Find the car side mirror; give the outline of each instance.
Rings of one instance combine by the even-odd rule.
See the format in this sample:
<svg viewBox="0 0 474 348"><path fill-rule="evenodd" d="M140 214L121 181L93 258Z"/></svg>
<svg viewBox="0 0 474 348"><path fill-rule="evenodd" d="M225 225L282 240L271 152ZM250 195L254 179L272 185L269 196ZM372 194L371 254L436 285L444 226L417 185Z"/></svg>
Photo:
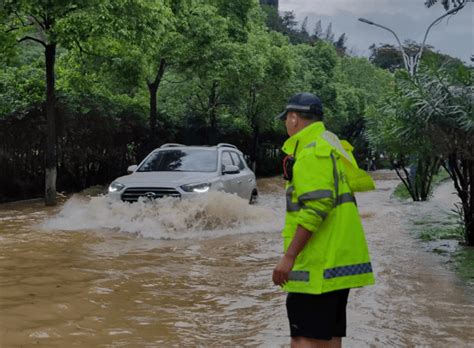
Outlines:
<svg viewBox="0 0 474 348"><path fill-rule="evenodd" d="M236 174L240 173L238 166L232 165L225 165L223 170L222 173L225 174Z"/></svg>
<svg viewBox="0 0 474 348"><path fill-rule="evenodd" d="M135 172L138 167L137 165L132 165L127 168L127 173L130 174L134 172Z"/></svg>

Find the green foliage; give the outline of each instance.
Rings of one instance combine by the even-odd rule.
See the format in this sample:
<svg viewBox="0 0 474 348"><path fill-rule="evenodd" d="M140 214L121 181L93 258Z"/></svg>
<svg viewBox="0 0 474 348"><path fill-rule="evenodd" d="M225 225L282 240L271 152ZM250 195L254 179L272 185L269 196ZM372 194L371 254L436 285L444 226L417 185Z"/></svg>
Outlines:
<svg viewBox="0 0 474 348"><path fill-rule="evenodd" d="M374 149L379 152L385 151L388 155L394 168L411 196L415 201L428 199L431 189L432 178L438 170L440 163L440 159L437 153L433 152L433 144L429 135L426 131L426 123L419 112L418 105L410 96L412 92L411 86L412 80L405 71L399 71L396 76L397 85L395 90L387 96L384 104L377 107L370 108L366 116L368 128L367 136ZM412 165L411 170L407 169L408 165Z"/></svg>
<svg viewBox="0 0 474 348"><path fill-rule="evenodd" d="M427 66L426 70L422 71L418 78L413 85L405 79L401 88L408 88L412 87L412 92L408 94L411 101L415 103L418 108L418 114L424 123L430 123L441 130L449 128L465 132L471 135L474 131L474 119L472 99L473 92L472 81L472 70L460 65L454 74L444 69L439 69L435 66Z"/></svg>
<svg viewBox="0 0 474 348"><path fill-rule="evenodd" d="M463 235L463 229L458 226L448 228L444 226L435 227L429 228L425 230L419 234L419 238L425 241L443 240L448 239L461 240Z"/></svg>
<svg viewBox="0 0 474 348"><path fill-rule="evenodd" d="M381 69L379 69L364 58L350 57L343 57L339 62L337 71L340 77L338 79L342 82L346 83L362 92L368 105L375 105L380 102L382 98L390 93L394 87L394 80L391 74Z"/></svg>
<svg viewBox="0 0 474 348"><path fill-rule="evenodd" d="M333 46L323 41L320 41L313 46L305 45L298 45L293 48L295 63L295 73L293 81L294 86L294 90L304 90L313 92L322 98L328 107L335 98L334 92L330 86L334 73L334 69L337 64L337 55Z"/></svg>
<svg viewBox="0 0 474 348"><path fill-rule="evenodd" d="M391 74L378 68L371 64L367 59L351 57L343 57L339 59L334 71L334 76L330 85L335 92L336 97L333 103L330 103L326 117L329 128L335 132L342 138L348 140L355 148L355 154L357 158L365 160L365 159L373 156L366 140L366 132L365 115L374 107L381 104L386 96L393 90L393 78Z"/></svg>
<svg viewBox="0 0 474 348"><path fill-rule="evenodd" d="M0 178L7 178L13 162L18 164L17 172L26 172L22 182L35 182L39 190L29 187L21 195L41 191L42 160L45 132L45 83L44 44L57 45L55 73L58 148L59 188L78 189L90 184L102 184L121 174L128 164L140 160L152 147L164 142L179 142L189 144L211 144L222 141L234 143L249 155L259 174L275 174L280 166L278 149L286 135L283 125L272 118L281 111L292 94L303 91L310 91L320 96L324 102L328 127L363 150L358 155L366 153L364 134L364 115L374 104L378 104L386 91L391 89L391 76L363 60L343 56L344 36L340 37L337 50L327 36L333 36L331 26L325 31L309 33L305 23L299 28L292 13L281 15L270 9L263 10L255 0L222 1L187 0L171 1L124 0L112 1L85 0L81 2L24 0L20 1L4 1L0 21L1 30L0 117L8 127L0 128L0 137L10 131L21 132L20 119L29 124L24 135L30 137L36 166L29 168L26 161L28 149L11 137L2 153L19 154L12 161L0 156ZM156 96L156 129L151 126L153 96ZM52 20L46 28L43 22L45 16Z"/></svg>
<svg viewBox="0 0 474 348"><path fill-rule="evenodd" d="M452 66L439 66L439 60L432 60L421 66L416 76L412 79L404 70L397 73L397 89L387 98L385 106L371 108L366 117L369 128L368 136L374 148L388 153L396 170L413 199L415 200L428 198L433 177L439 165L443 166L453 181L461 203L458 207L458 212L464 224L465 240L468 245L474 245L474 206L472 202L474 187L471 179L474 174L474 123L472 77L472 70L459 64L455 70ZM407 166L411 163L416 163L416 175L410 175Z"/></svg>
<svg viewBox="0 0 474 348"><path fill-rule="evenodd" d="M461 277L463 279L472 287L474 287L474 253L471 247L464 247L459 249L453 256L454 262L454 266L456 270Z"/></svg>
<svg viewBox="0 0 474 348"><path fill-rule="evenodd" d="M18 67L6 67L0 71L0 119L10 114L15 114L19 117L25 113L30 106L41 104L44 98L44 83L42 63L38 60L28 65L22 65Z"/></svg>

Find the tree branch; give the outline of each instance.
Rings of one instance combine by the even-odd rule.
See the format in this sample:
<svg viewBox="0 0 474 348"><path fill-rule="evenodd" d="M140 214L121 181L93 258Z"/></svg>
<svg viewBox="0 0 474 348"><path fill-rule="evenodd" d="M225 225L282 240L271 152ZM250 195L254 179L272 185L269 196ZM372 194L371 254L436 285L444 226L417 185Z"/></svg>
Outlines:
<svg viewBox="0 0 474 348"><path fill-rule="evenodd" d="M459 164L455 156L455 154L453 154L449 156L448 162L448 166L445 166L445 168L448 172L453 180L456 190L462 202L464 202L465 198L465 197L461 181L459 175L460 172L458 168L458 164Z"/></svg>
<svg viewBox="0 0 474 348"><path fill-rule="evenodd" d="M20 29L20 27L11 27L5 31L5 33L9 33L16 30Z"/></svg>
<svg viewBox="0 0 474 348"><path fill-rule="evenodd" d="M406 169L405 162L403 159L400 159L399 163L396 167L392 161L392 165L395 169L397 174L404 184L413 200L413 201L417 201L418 197L416 192L414 188L410 179L410 175ZM402 170L407 178L405 180L401 174L400 170Z"/></svg>
<svg viewBox="0 0 474 348"><path fill-rule="evenodd" d="M203 112L207 110L207 109L202 100L200 96L196 93L192 94L195 96L201 107L201 110L199 111Z"/></svg>
<svg viewBox="0 0 474 348"><path fill-rule="evenodd" d="M41 44L45 49L46 47L46 43L43 41L39 39L38 39L30 36L26 36L22 38L17 41L19 43L24 42L22 41L30 40Z"/></svg>
<svg viewBox="0 0 474 348"><path fill-rule="evenodd" d="M33 22L36 22L44 31L45 29L44 23L40 22L34 15L30 14L29 16L34 20L31 22L35 21ZM30 23L32 24L34 23Z"/></svg>
<svg viewBox="0 0 474 348"><path fill-rule="evenodd" d="M43 23L47 24L46 23L47 19L46 13L41 14L40 16L43 21Z"/></svg>
<svg viewBox="0 0 474 348"><path fill-rule="evenodd" d="M8 28L5 32L7 33L23 28L33 25L33 23L22 23L21 26L13 26Z"/></svg>
<svg viewBox="0 0 474 348"><path fill-rule="evenodd" d="M79 50L80 53L83 54L104 59L108 61L112 60L114 58L113 56L109 56L103 55L89 51L83 48L80 42L77 38L73 38L74 42Z"/></svg>
<svg viewBox="0 0 474 348"><path fill-rule="evenodd" d="M166 61L163 57L160 61L160 65L155 79L153 83L155 86L159 87L161 81L165 72L166 66Z"/></svg>
<svg viewBox="0 0 474 348"><path fill-rule="evenodd" d="M412 190L410 185L409 184L403 177L401 173L399 168L395 166L394 167L394 168L398 177L399 177L402 182L406 188L408 192L413 200L414 201L416 201L416 198Z"/></svg>
<svg viewBox="0 0 474 348"><path fill-rule="evenodd" d="M26 26L24 21L18 13L17 11L13 11L13 12L20 22L21 22L22 26Z"/></svg>

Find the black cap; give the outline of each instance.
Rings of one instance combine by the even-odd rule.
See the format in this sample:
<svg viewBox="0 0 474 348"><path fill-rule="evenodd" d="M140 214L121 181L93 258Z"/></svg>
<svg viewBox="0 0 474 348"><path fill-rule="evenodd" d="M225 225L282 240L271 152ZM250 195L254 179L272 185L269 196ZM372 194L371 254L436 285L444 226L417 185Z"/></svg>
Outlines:
<svg viewBox="0 0 474 348"><path fill-rule="evenodd" d="M285 118L288 111L295 111L304 112L310 115L313 115L314 118L321 117L323 114L323 108L321 100L315 95L311 93L303 92L305 93L299 93L291 97L288 102L285 111L274 118L282 120Z"/></svg>

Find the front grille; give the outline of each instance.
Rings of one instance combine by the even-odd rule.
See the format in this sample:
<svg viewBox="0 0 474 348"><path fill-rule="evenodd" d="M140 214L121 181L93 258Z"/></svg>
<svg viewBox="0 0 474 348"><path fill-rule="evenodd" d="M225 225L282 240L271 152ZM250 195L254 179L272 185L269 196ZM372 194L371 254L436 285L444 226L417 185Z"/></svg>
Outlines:
<svg viewBox="0 0 474 348"><path fill-rule="evenodd" d="M135 188L131 187L133 188L128 188L122 193L121 197L122 201L133 202L137 202L139 197L147 197L151 199L161 198L166 197L181 197L181 195L178 191L173 188L153 187L143 187Z"/></svg>

